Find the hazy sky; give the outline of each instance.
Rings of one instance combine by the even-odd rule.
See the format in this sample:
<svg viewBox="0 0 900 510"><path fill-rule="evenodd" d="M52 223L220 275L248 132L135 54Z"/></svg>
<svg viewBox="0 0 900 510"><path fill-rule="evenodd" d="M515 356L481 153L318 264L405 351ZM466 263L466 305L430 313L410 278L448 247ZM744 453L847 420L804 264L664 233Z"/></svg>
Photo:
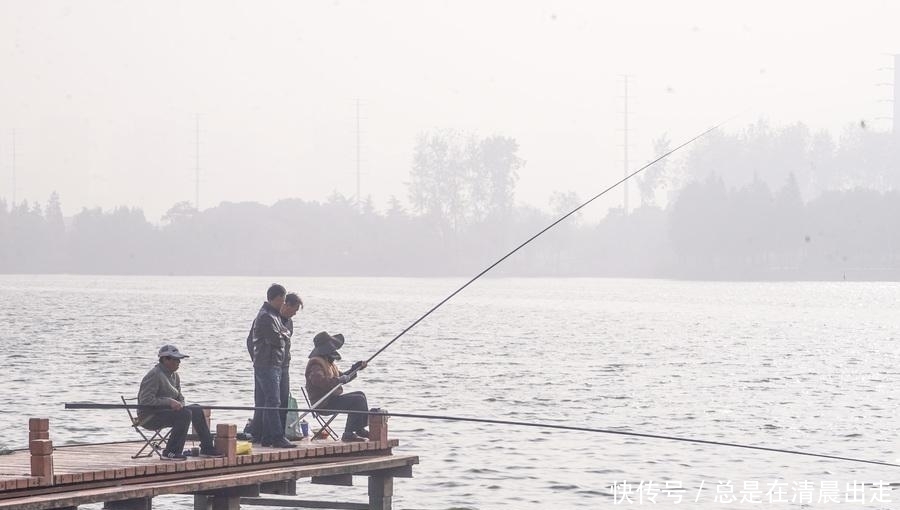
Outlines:
<svg viewBox="0 0 900 510"><path fill-rule="evenodd" d="M585 198L622 176L623 73L631 75L631 160L634 167L649 158L652 139L666 132L675 143L741 111L732 130L762 117L777 125L799 121L837 133L842 126L864 119L877 128L889 129L891 89L891 54L900 51L900 2L670 1L509 1L153 2L0 0L0 197L12 198L12 134L16 137L17 198L44 203L53 189L61 194L66 215L88 206L138 205L155 221L175 202L194 199L195 117L200 116L201 209L226 201L252 200L268 204L282 198L324 199L333 191L356 194L356 98L361 102L362 192L382 208L392 194L404 201L415 136L426 129L454 128L482 135L499 134L516 138L527 164L520 172L517 201L546 208L551 191L575 191ZM594 213L622 203L619 192L598 206Z"/></svg>

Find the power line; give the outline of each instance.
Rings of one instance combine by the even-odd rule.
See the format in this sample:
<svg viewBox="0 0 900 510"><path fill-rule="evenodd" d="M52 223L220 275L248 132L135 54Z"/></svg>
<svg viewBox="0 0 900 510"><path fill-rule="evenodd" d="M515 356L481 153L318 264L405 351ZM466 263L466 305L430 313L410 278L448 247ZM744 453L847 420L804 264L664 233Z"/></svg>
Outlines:
<svg viewBox="0 0 900 510"><path fill-rule="evenodd" d="M623 171L623 175L627 176L629 172L629 113L628 109L629 105L628 88L629 75L623 75L624 83L624 124L623 128L624 138L624 144L623 148L624 152ZM626 181L623 186L624 192L624 198L623 209L626 216L628 215L629 207L628 182Z"/></svg>
<svg viewBox="0 0 900 510"><path fill-rule="evenodd" d="M16 174L16 131L17 130L13 129L12 134L12 207L14 208L16 204L16 193L17 189Z"/></svg>
<svg viewBox="0 0 900 510"><path fill-rule="evenodd" d="M895 141L900 142L900 54L894 54L894 61L893 98L893 113L892 128Z"/></svg>
<svg viewBox="0 0 900 510"><path fill-rule="evenodd" d="M200 116L198 112L195 118L196 122L195 123L195 208L198 213L200 209L199 205L200 183Z"/></svg>
<svg viewBox="0 0 900 510"><path fill-rule="evenodd" d="M356 110L356 204L358 209L361 210L361 163L361 143L360 120L360 101L358 97L355 102Z"/></svg>

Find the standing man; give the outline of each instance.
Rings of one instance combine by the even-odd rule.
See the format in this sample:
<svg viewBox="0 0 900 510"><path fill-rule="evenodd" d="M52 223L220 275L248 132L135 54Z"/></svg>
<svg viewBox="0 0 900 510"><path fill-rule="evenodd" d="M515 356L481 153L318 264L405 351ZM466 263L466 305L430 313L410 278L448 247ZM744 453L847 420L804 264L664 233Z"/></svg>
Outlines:
<svg viewBox="0 0 900 510"><path fill-rule="evenodd" d="M256 326L258 317L267 310L267 303L270 309L280 309L284 305L286 288L273 282L267 290L267 301L264 302L253 321L246 342L246 346L252 363L254 363L255 335ZM243 431L252 435L254 443L259 443L261 438L262 432L261 426L262 420L262 411L258 410L254 411L249 427ZM264 404L264 399L258 382L255 375L255 367L254 369L254 407L262 407Z"/></svg>
<svg viewBox="0 0 900 510"><path fill-rule="evenodd" d="M210 457L221 457L216 452L203 409L195 405L185 406L185 399L181 392L180 378L177 373L181 360L189 356L182 353L173 345L164 345L158 352L159 363L146 374L141 382L138 397L138 404L149 406L169 406L166 410L156 410L138 409L138 418L143 428L153 429L172 427L171 434L161 455L164 460L184 460L187 458L182 454L189 425L192 424L201 441L200 455Z"/></svg>
<svg viewBox="0 0 900 510"><path fill-rule="evenodd" d="M252 356L254 367L255 385L256 407L274 408L258 412L259 418L254 420L254 430L258 435L263 446L271 446L279 448L293 448L297 446L285 439L284 430L279 411L275 410L288 402L281 402L281 383L287 348L289 349L290 333L284 325L281 314L281 310L284 304L286 291L282 285L272 284L267 291L267 301L262 305L254 322L249 340L252 347Z"/></svg>
<svg viewBox="0 0 900 510"><path fill-rule="evenodd" d="M293 318L299 310L304 306L298 294L292 292L286 295L280 313L283 325L287 332L286 337L285 353L281 376L279 393L282 409L279 413L281 424L281 429L286 431L287 415L287 407L290 396L290 383L289 368L291 357L291 340L294 328Z"/></svg>

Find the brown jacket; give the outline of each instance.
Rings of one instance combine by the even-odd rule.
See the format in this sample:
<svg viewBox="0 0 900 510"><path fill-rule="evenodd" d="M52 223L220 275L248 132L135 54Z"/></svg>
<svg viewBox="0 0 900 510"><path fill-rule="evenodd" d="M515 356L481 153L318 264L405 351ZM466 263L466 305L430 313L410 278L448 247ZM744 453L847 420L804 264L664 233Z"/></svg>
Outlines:
<svg viewBox="0 0 900 510"><path fill-rule="evenodd" d="M338 378L341 374L336 365L325 358L316 356L309 359L305 372L306 382L306 388L309 395L311 405L313 405L334 387L339 385ZM338 388L331 396L339 395L343 392L343 388Z"/></svg>

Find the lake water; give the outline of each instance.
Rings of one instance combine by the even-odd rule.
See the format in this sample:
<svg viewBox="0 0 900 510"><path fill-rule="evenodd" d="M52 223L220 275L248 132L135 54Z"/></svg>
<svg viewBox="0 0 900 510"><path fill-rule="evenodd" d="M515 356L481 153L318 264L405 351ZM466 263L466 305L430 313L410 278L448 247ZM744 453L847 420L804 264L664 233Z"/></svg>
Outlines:
<svg viewBox="0 0 900 510"><path fill-rule="evenodd" d="M898 358L900 283L755 283L596 279L483 279L472 285L382 353L348 389L366 391L371 405L397 411L563 424L758 445L898 463L897 410L900 400ZM252 405L252 373L243 342L269 283L276 280L301 294L307 307L296 318L292 380L299 385L313 334L323 329L348 337L342 353L347 363L367 357L465 281L460 279L18 276L0 275L0 360L5 373L0 384L0 446L25 447L28 416L49 416L54 444L133 438L121 411L65 411L64 401L116 402L120 394L134 395L160 344L173 343L192 356L180 368L187 401L217 405ZM636 506L668 483L646 507L723 507L796 508L841 506L860 495L856 482L899 481L899 468L774 453L591 433L393 418L390 434L402 442L396 453L420 455L414 478L395 483L395 506L401 509L493 508L599 508L620 504L626 493ZM863 487L864 508L900 508L900 492ZM191 508L190 497L170 496L156 499L157 508ZM300 493L317 500L337 490L300 481ZM345 490L331 499L365 501L365 483ZM214 420L245 424L248 412L214 412ZM829 496L837 496L845 503L829 505Z"/></svg>

